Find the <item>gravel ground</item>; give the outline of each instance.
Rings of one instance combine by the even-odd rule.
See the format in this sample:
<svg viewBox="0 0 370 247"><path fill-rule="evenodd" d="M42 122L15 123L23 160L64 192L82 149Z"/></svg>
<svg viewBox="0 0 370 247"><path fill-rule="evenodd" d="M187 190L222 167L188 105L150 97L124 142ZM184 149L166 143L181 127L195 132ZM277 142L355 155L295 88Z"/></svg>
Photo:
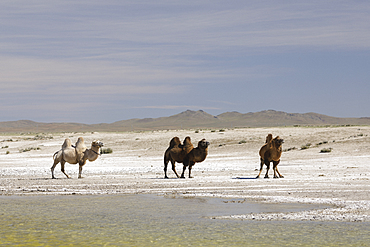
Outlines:
<svg viewBox="0 0 370 247"><path fill-rule="evenodd" d="M112 133L89 133L4 134L0 135L0 196L18 195L27 196L33 195L98 194L147 194L193 196L207 196L239 199L234 203L241 203L245 200L269 203L307 203L328 205L328 208L292 213L268 213L241 215L228 215L217 218L224 218L246 220L275 220L352 221L370 222L370 126L351 126L349 127L298 127L262 128L191 130ZM194 147L204 137L211 143L208 157L204 162L196 164L191 172L194 178L177 179L169 167L168 174L171 179L164 179L163 166L163 155L168 146L170 139L176 135L182 140L187 136L191 136ZM111 148L114 153L101 155L96 161L87 163L84 167L82 179L77 179L78 166L66 164L66 172L73 178L67 179L60 171L60 164L55 169L56 179L51 179L50 168L53 162L52 155L60 149L65 138L70 138L74 144L79 136L83 136L88 147L93 140L100 140L105 144L105 148ZM285 178L274 179L270 169L270 179L255 179L259 168L259 149L264 143L267 133L272 133L274 137L278 135L285 140L279 170ZM177 164L178 173L182 171L182 164ZM322 153L324 149L332 151Z"/></svg>

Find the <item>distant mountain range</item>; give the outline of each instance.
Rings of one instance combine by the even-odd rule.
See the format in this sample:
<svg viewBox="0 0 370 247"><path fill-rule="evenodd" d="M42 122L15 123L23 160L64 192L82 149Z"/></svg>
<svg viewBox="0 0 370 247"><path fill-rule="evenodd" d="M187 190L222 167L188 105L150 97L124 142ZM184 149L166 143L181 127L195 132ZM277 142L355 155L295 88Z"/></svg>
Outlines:
<svg viewBox="0 0 370 247"><path fill-rule="evenodd" d="M125 131L161 130L170 129L194 129L217 128L254 127L292 126L297 125L305 126L310 125L370 125L370 117L358 118L338 118L315 113L288 113L280 111L269 110L258 112L243 113L235 112L228 112L215 116L209 114L201 110L195 111L188 110L172 116L156 118L132 119L119 121L112 123L91 124L69 123L43 123L26 120L0 122L0 132L75 132L100 131L116 132Z"/></svg>

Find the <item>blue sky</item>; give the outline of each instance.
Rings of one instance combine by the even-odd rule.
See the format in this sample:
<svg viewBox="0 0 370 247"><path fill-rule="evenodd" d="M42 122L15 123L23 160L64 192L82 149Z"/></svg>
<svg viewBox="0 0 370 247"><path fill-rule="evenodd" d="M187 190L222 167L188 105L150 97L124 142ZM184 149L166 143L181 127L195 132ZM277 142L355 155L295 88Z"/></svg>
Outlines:
<svg viewBox="0 0 370 247"><path fill-rule="evenodd" d="M43 122L109 123L123 119L169 116L188 109L195 110L201 109L214 115L229 111L245 113L271 109L295 113L315 112L338 117L370 117L370 1L278 1L236 1L198 0L179 1L159 0L155 1L125 0L66 0L60 1L38 0L3 0L0 4L0 122L25 119Z"/></svg>

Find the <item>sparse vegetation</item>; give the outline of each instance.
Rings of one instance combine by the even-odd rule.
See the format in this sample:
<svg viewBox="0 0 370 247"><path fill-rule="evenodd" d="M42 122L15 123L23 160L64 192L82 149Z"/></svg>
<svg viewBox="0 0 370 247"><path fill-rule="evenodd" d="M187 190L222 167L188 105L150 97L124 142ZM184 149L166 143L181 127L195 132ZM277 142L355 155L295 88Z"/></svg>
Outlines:
<svg viewBox="0 0 370 247"><path fill-rule="evenodd" d="M110 148L102 148L100 152L100 154L109 154L113 153L113 150Z"/></svg>
<svg viewBox="0 0 370 247"><path fill-rule="evenodd" d="M13 140L11 139L5 139L7 140L2 140L2 142L13 142Z"/></svg>
<svg viewBox="0 0 370 247"><path fill-rule="evenodd" d="M282 151L285 152L294 150L298 149L296 147L292 147L284 150Z"/></svg>
<svg viewBox="0 0 370 247"><path fill-rule="evenodd" d="M301 150L309 149L312 144L310 143L305 144L307 145L302 145L301 148Z"/></svg>
<svg viewBox="0 0 370 247"><path fill-rule="evenodd" d="M332 148L325 148L321 150L320 153L328 153L332 151Z"/></svg>
<svg viewBox="0 0 370 247"><path fill-rule="evenodd" d="M329 143L326 141L324 141L319 143L316 145L321 145Z"/></svg>
<svg viewBox="0 0 370 247"><path fill-rule="evenodd" d="M6 154L9 154L11 152L7 151L6 150Z"/></svg>
<svg viewBox="0 0 370 247"><path fill-rule="evenodd" d="M246 140L243 140L239 141L239 144L243 144L247 142Z"/></svg>
<svg viewBox="0 0 370 247"><path fill-rule="evenodd" d="M19 151L20 153L25 152L31 151L34 150L40 150L40 148L38 147L36 148L32 147L28 147L30 148L20 149Z"/></svg>
<svg viewBox="0 0 370 247"><path fill-rule="evenodd" d="M44 140L53 139L53 136L47 136L41 135L37 135L32 139L37 140Z"/></svg>
<svg viewBox="0 0 370 247"><path fill-rule="evenodd" d="M37 136L30 138L32 137L28 138L25 138L25 140L49 140L55 138L52 136L36 135Z"/></svg>
<svg viewBox="0 0 370 247"><path fill-rule="evenodd" d="M3 149L10 147L8 146L3 146L5 147L0 147Z"/></svg>

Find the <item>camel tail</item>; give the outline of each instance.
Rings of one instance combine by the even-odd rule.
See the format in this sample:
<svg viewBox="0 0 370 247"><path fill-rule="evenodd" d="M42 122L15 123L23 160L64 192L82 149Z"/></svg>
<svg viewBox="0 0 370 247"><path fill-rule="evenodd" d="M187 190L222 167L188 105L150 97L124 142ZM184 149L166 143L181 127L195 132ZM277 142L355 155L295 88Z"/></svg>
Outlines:
<svg viewBox="0 0 370 247"><path fill-rule="evenodd" d="M165 165L168 164L169 160L168 154L167 149L164 155L164 163Z"/></svg>
<svg viewBox="0 0 370 247"><path fill-rule="evenodd" d="M62 149L54 153L53 158L55 161L55 157Z"/></svg>

